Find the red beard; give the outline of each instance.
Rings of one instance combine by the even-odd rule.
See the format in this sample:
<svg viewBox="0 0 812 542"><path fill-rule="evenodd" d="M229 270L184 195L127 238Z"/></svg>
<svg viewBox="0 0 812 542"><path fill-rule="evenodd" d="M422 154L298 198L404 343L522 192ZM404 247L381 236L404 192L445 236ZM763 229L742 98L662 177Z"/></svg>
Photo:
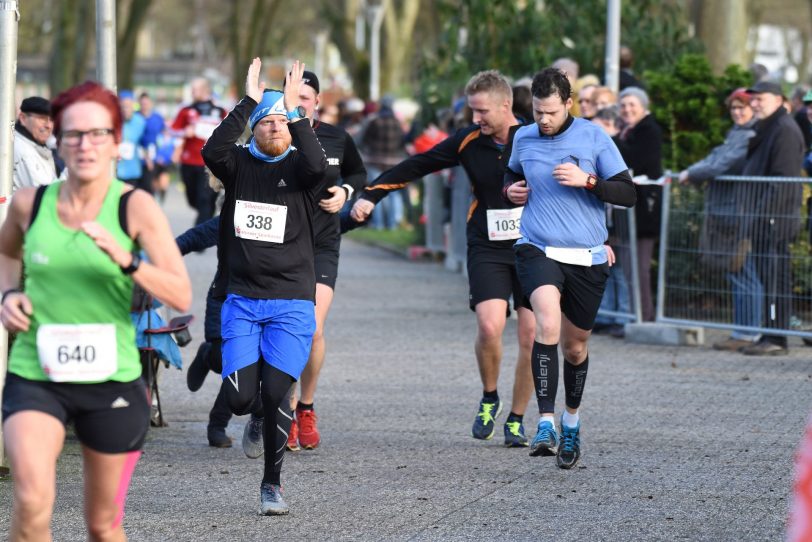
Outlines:
<svg viewBox="0 0 812 542"><path fill-rule="evenodd" d="M261 143L257 140L257 145L262 153L266 155L275 157L280 155L285 152L289 146L290 142L276 139Z"/></svg>

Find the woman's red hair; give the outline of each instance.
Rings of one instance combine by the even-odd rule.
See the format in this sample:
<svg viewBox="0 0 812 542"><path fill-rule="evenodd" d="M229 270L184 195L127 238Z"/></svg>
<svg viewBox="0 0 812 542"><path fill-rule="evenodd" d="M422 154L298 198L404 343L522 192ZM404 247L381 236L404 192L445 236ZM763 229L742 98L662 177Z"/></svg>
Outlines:
<svg viewBox="0 0 812 542"><path fill-rule="evenodd" d="M71 105L82 102L91 102L99 104L107 110L111 117L116 142L120 142L123 122L120 106L117 96L98 82L92 81L87 81L79 85L72 87L61 93L52 101L51 106L54 125L54 133L59 137L61 133L62 114ZM96 128L106 128L106 126L99 126Z"/></svg>

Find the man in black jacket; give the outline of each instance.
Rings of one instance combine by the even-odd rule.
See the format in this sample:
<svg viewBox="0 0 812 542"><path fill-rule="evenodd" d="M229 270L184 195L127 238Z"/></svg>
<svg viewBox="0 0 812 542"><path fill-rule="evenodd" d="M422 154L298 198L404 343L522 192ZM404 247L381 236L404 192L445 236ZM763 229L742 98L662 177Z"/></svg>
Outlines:
<svg viewBox="0 0 812 542"><path fill-rule="evenodd" d="M296 393L292 395L295 405L295 414L288 441L288 450L313 449L319 445L320 439L314 407L315 391L325 356L324 326L332 303L337 278L340 244L340 221L338 212L351 197L354 191L363 189L366 184L367 173L359 152L351 136L344 130L316 119L315 114L320 102L320 87L317 74L305 70L299 96L300 102L327 157L326 173L316 192L319 201L314 213L316 300L316 331L313 338L309 359L300 379L301 395L299 401L295 401Z"/></svg>
<svg viewBox="0 0 812 542"><path fill-rule="evenodd" d="M792 306L792 284L789 246L799 231L802 190L801 183L776 182L760 183L754 188L752 234L754 257L765 295L765 328L788 329ZM756 134L750 141L743 175L785 177L797 177L800 173L803 161L804 143L800 130L783 105L783 94L779 84L762 80L747 91L752 95L751 106L757 119ZM788 353L787 336L775 334L763 335L759 343L741 349L745 355L782 355Z"/></svg>
<svg viewBox="0 0 812 542"><path fill-rule="evenodd" d="M297 61L287 76L284 93L274 90L265 91L259 80L261 62L256 57L248 71L245 96L214 131L201 152L207 166L225 187L225 199L221 213L220 248L229 263L227 294L221 314L223 377L226 382L226 398L234 414L252 413L256 401L261 400L266 415L274 416L306 365L315 328L314 300L315 296L313 210L316 204L316 190L326 171L326 157L300 105L299 93L305 67ZM281 458L276 455L285 448L290 425L266 423L252 415L243 449L249 457L259 457L266 448L275 452L266 454L264 475L260 488L260 513L264 515L288 514L288 508L281 494ZM236 146L247 122L254 136L248 146Z"/></svg>

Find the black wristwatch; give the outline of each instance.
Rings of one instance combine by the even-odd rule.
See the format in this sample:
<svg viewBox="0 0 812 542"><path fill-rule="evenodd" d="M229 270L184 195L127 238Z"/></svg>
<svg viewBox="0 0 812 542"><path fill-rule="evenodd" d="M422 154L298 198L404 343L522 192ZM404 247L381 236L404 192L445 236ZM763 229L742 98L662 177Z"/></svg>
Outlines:
<svg viewBox="0 0 812 542"><path fill-rule="evenodd" d="M134 251L130 254L132 255L132 260L129 266L125 267L120 267L123 274L130 275L134 273L140 266L141 262L141 258L138 252Z"/></svg>

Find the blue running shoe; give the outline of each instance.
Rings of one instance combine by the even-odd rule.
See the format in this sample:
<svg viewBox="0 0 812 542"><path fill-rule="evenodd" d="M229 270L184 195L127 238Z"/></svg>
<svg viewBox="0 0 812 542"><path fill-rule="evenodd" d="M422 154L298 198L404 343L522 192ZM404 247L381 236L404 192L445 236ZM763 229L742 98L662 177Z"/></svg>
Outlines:
<svg viewBox="0 0 812 542"><path fill-rule="evenodd" d="M281 485L272 484L263 482L261 485L260 496L260 515L268 516L271 515L285 515L289 514L289 508L283 497Z"/></svg>
<svg viewBox="0 0 812 542"><path fill-rule="evenodd" d="M530 456L551 456L557 454L558 446L558 436L555 429L554 424L546 420L540 420L538 424L537 433L530 446Z"/></svg>
<svg viewBox="0 0 812 542"><path fill-rule="evenodd" d="M484 398L480 402L478 415L477 413L472 429L472 434L475 439L486 440L490 440L495 430L495 419L501 413L502 407L501 401L491 402Z"/></svg>
<svg viewBox="0 0 812 542"><path fill-rule="evenodd" d="M504 425L504 429L505 447L526 447L529 445L529 441L525 434L525 430L521 421L507 421Z"/></svg>
<svg viewBox="0 0 812 542"><path fill-rule="evenodd" d="M580 421L577 426L573 428L561 424L561 441L558 449L557 458L557 465L563 469L570 469L577 464L580 456L580 440L579 436L580 428Z"/></svg>

